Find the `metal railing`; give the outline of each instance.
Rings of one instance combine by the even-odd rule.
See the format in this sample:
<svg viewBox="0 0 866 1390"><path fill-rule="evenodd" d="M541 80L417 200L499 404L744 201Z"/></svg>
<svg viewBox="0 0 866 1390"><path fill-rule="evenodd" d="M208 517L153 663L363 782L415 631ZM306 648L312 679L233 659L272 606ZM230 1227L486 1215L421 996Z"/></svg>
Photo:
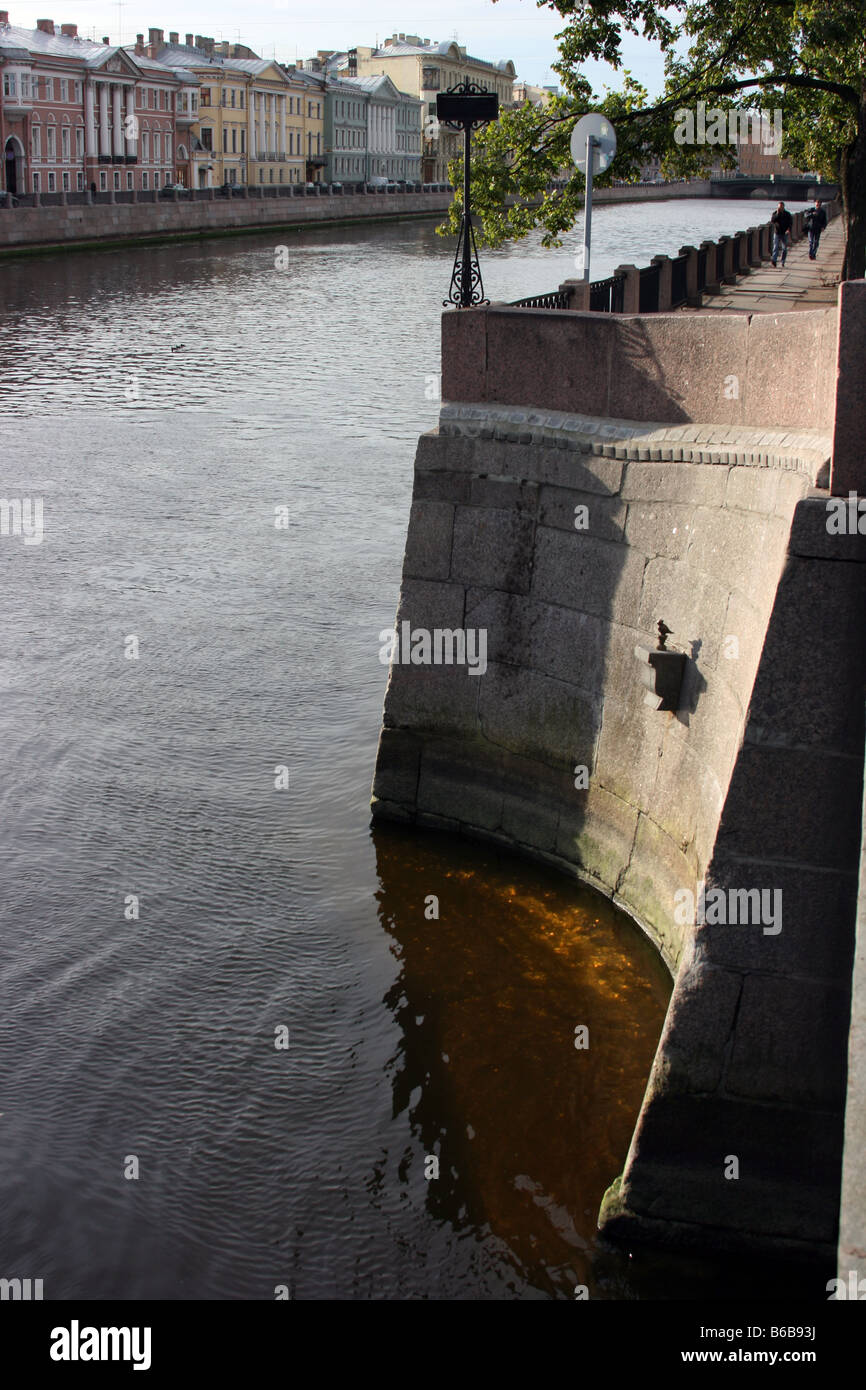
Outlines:
<svg viewBox="0 0 866 1390"><path fill-rule="evenodd" d="M645 313L659 312L660 269L658 265L640 268L639 277L639 313Z"/></svg>
<svg viewBox="0 0 866 1390"><path fill-rule="evenodd" d="M623 276L613 276L606 279L590 283L589 307L591 311L599 312L618 313L623 312L625 280Z"/></svg>
<svg viewBox="0 0 866 1390"><path fill-rule="evenodd" d="M671 307L678 307L686 303L688 298L687 287L687 269L688 255L681 255L671 260Z"/></svg>
<svg viewBox="0 0 866 1390"><path fill-rule="evenodd" d="M561 310L569 308L571 296L570 291L558 291L526 298L511 302L511 307L523 307L528 308Z"/></svg>

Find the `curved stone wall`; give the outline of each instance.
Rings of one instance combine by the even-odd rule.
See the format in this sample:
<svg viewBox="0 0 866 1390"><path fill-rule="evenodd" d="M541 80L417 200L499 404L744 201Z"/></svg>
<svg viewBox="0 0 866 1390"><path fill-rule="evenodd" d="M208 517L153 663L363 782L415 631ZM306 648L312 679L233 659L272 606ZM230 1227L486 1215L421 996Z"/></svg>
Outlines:
<svg viewBox="0 0 866 1390"><path fill-rule="evenodd" d="M760 431L719 428L715 438L692 444L687 436L707 431L575 419L546 412L534 426L541 442L516 443L526 418L484 407L459 417L444 409L442 432L420 439L397 630L480 630L486 634L486 672L472 675L467 666L392 664L374 790L374 813L490 836L561 863L611 896L650 931L674 970L690 929L673 918L674 894L701 879L709 863L796 504L819 471L828 446L819 432L801 431L788 448L759 446ZM673 630L669 645L689 655L679 710L668 714L646 706L635 647L655 647L658 620ZM718 462L684 463L682 454L715 457Z"/></svg>

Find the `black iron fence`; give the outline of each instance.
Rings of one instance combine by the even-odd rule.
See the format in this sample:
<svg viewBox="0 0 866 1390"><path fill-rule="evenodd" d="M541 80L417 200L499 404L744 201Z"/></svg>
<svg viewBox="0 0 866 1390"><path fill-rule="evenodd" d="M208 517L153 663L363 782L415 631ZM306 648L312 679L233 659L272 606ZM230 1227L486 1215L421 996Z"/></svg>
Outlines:
<svg viewBox="0 0 866 1390"><path fill-rule="evenodd" d="M687 283L687 273L688 255L680 255L672 259L671 266L671 307L678 307L687 303L688 296Z"/></svg>
<svg viewBox="0 0 866 1390"><path fill-rule="evenodd" d="M639 313L645 313L658 312L659 306L660 277L660 268L657 264L641 268L639 275Z"/></svg>
<svg viewBox="0 0 866 1390"><path fill-rule="evenodd" d="M624 277L615 275L606 279L590 283L589 307L591 311L599 312L618 313L623 312L624 304L624 292L625 282Z"/></svg>
<svg viewBox="0 0 866 1390"><path fill-rule="evenodd" d="M692 302L699 304L702 293L709 287L708 274L712 263L713 290L718 279L748 274L752 266L769 257L768 240L769 222L695 249L687 248L675 257L659 257L653 265L641 268L621 267L616 275L589 284L588 304L580 282L568 282L556 292L529 297L513 302L514 307L557 309L587 308L593 312L623 313L628 294L630 307L634 305L634 289L627 290L627 286L637 281L637 313L652 313L677 309ZM802 211L795 214L794 240L804 235ZM842 212L839 199L827 205L828 218L833 219ZM689 264L692 258L695 288L689 293ZM662 273L670 266L670 289L662 280ZM723 269L729 263L730 271Z"/></svg>
<svg viewBox="0 0 866 1390"><path fill-rule="evenodd" d="M571 291L557 291L536 296L532 296L512 302L512 307L523 307L528 308L561 310L570 308Z"/></svg>

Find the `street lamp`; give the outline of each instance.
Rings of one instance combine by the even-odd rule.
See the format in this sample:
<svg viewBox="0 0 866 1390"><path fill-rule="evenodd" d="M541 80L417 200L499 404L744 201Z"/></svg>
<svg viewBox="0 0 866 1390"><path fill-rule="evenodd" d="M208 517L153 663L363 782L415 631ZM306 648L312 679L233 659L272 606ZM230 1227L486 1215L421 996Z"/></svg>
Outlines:
<svg viewBox="0 0 866 1390"><path fill-rule="evenodd" d="M490 92L471 81L465 81L437 96L437 119L441 123L464 132L464 187L461 226L452 274L449 296L442 304L467 307L490 302L485 299L471 216L470 201L470 144L472 131L498 118L499 95Z"/></svg>

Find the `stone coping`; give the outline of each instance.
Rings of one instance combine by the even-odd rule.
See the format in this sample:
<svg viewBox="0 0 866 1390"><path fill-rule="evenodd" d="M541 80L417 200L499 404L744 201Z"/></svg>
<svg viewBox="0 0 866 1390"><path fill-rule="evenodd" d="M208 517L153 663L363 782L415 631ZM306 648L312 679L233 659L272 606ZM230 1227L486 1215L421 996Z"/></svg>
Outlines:
<svg viewBox="0 0 866 1390"><path fill-rule="evenodd" d="M785 469L806 473L815 484L827 483L831 453L831 436L819 430L803 429L789 430L695 423L677 424L642 422L569 414L565 412L495 405L445 402L440 408L439 433L523 444L537 444L624 460L755 466Z"/></svg>

